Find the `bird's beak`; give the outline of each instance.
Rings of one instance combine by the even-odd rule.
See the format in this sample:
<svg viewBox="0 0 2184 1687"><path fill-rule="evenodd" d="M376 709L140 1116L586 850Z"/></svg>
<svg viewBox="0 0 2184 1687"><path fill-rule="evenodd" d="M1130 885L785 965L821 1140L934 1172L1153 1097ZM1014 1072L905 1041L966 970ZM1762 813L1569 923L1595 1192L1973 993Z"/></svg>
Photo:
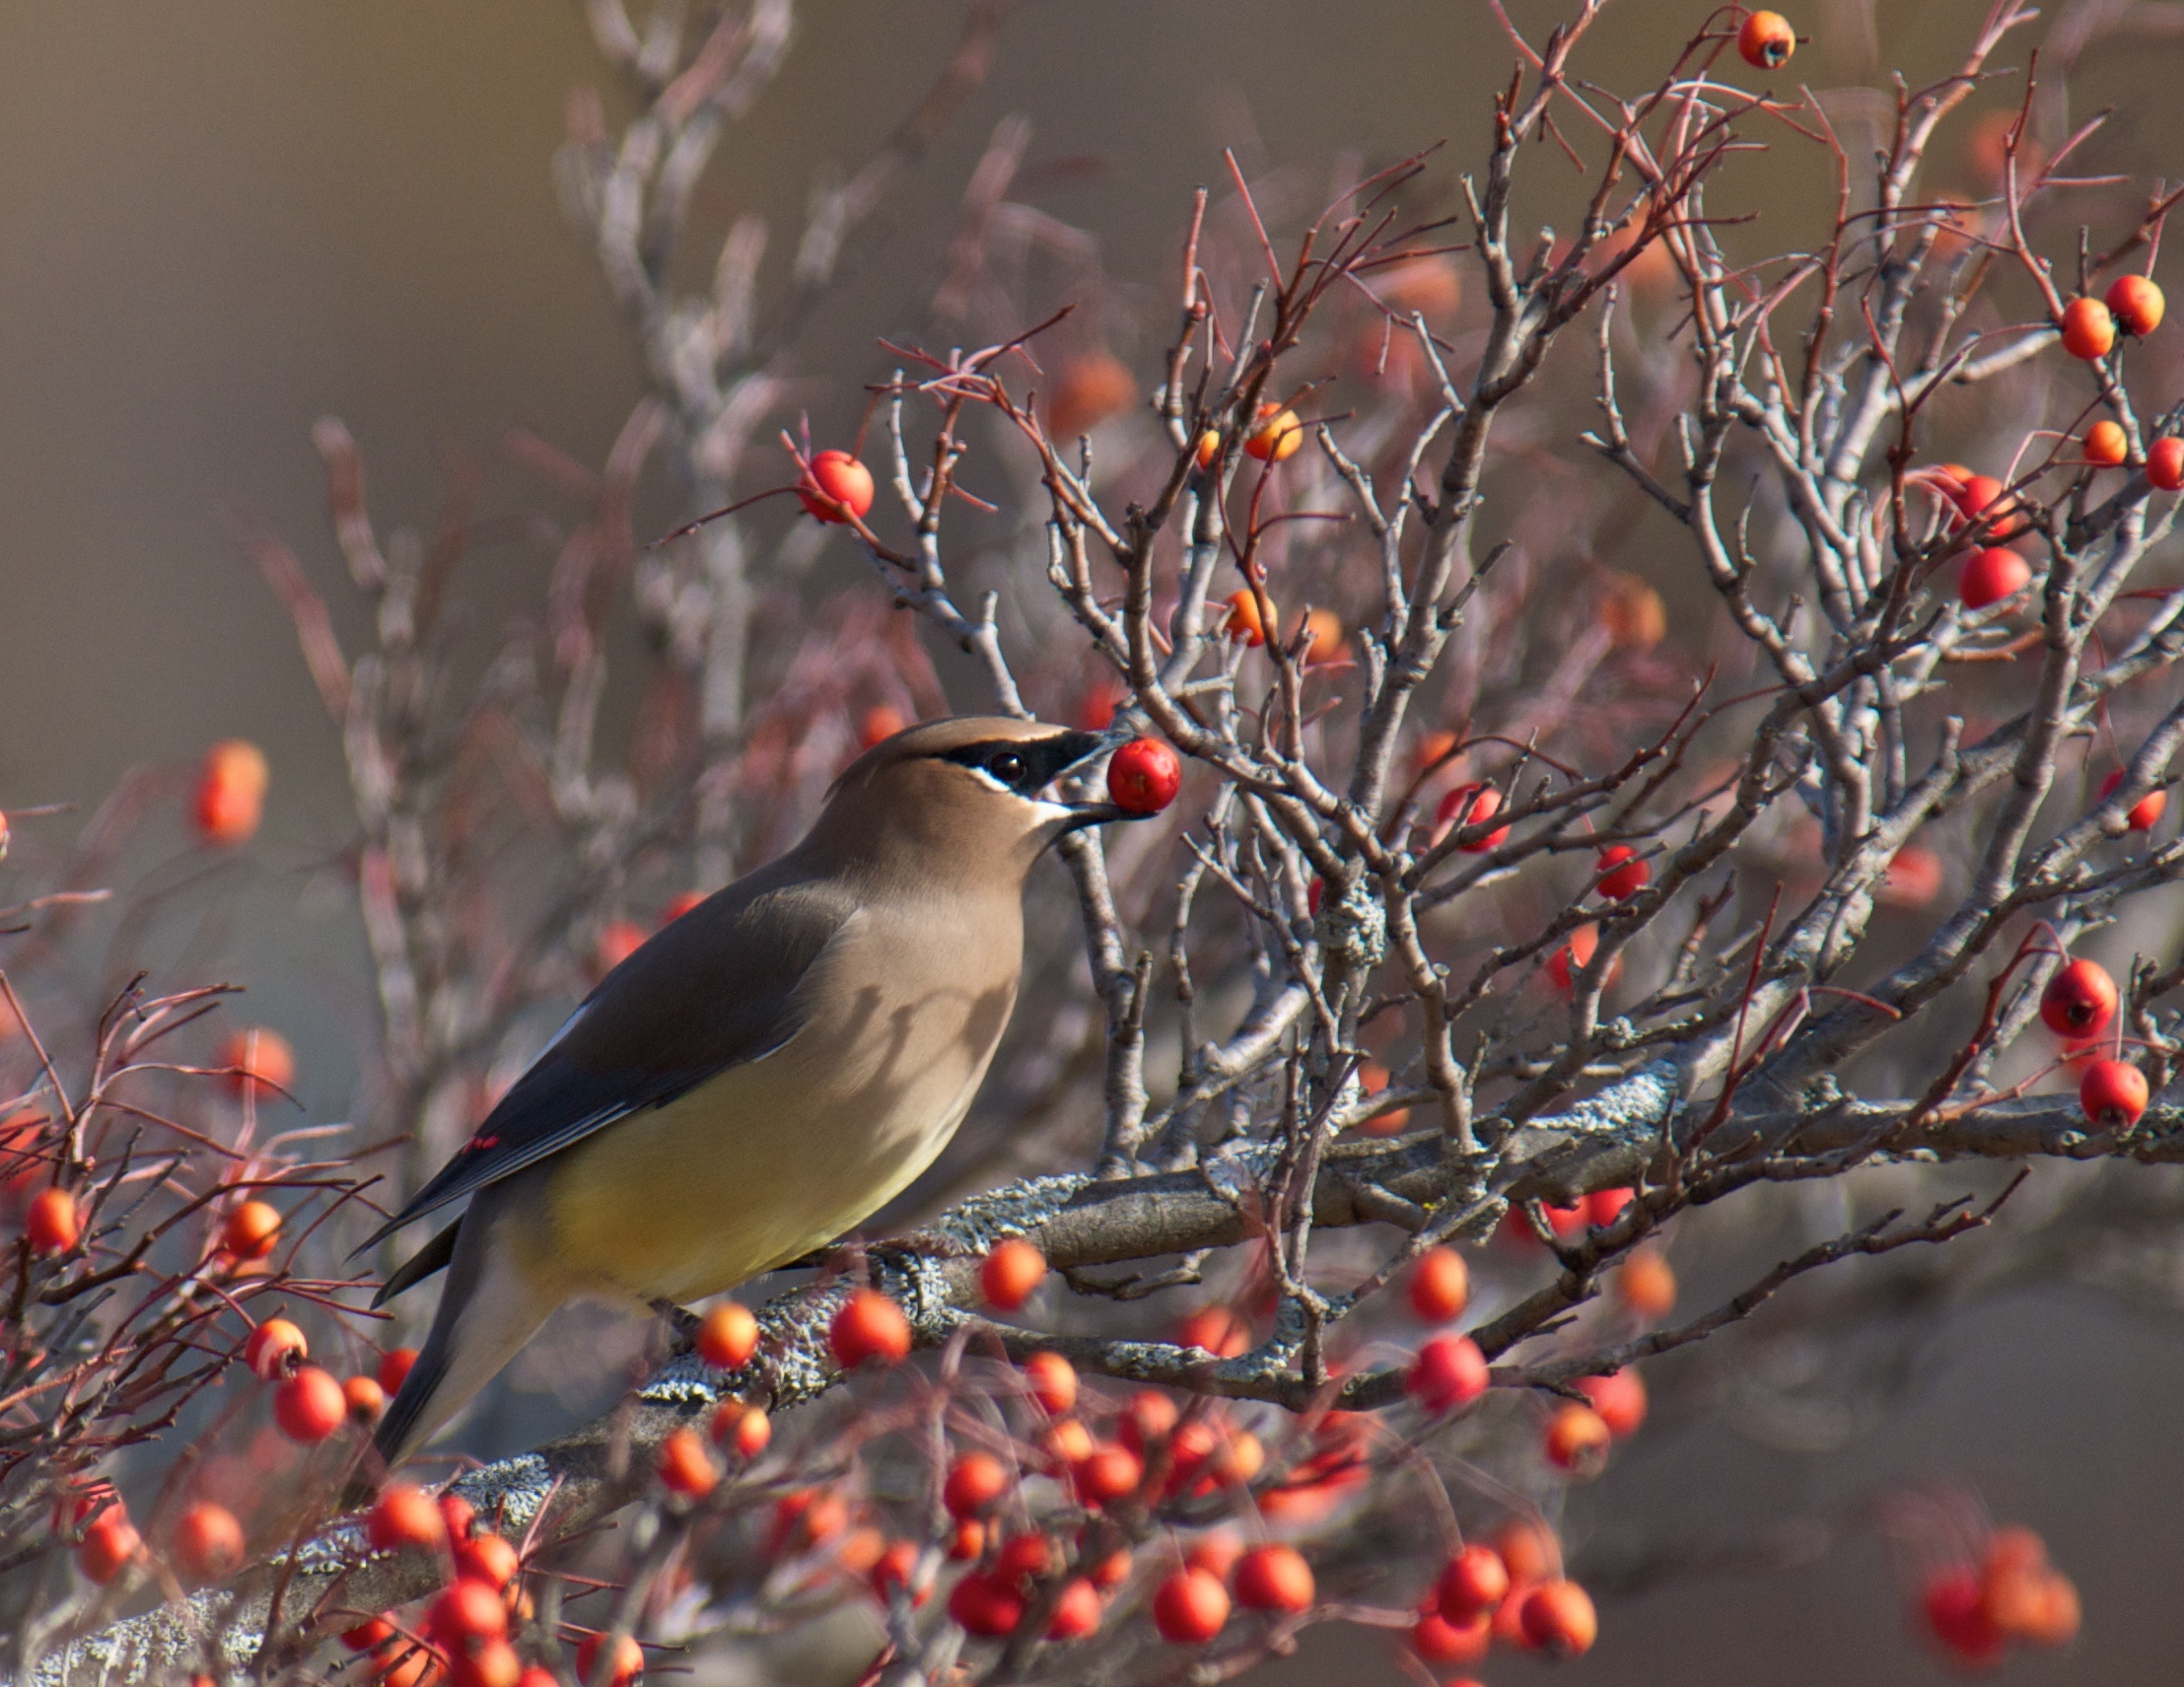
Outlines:
<svg viewBox="0 0 2184 1687"><path fill-rule="evenodd" d="M1118 726L1112 726L1102 733L1074 731L1064 736L1060 746L1070 758L1057 774L1057 784L1079 772L1086 764L1108 754L1131 740L1134 735ZM1070 817L1060 830L1063 834L1113 821L1138 819L1146 817L1106 800L1073 801L1063 797L1062 805L1070 809Z"/></svg>

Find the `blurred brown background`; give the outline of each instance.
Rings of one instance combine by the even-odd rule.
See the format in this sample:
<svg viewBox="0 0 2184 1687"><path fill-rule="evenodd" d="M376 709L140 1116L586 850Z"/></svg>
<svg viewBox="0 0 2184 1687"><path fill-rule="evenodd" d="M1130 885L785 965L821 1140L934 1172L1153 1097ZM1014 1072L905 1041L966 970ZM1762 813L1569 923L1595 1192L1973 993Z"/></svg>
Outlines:
<svg viewBox="0 0 2184 1687"><path fill-rule="evenodd" d="M640 390L627 333L556 202L550 168L571 88L607 82L574 3L323 7L226 0L174 8L81 1L0 12L0 808L62 800L91 806L133 764L183 761L227 734L263 743L276 769L268 825L222 901L223 922L161 928L134 961L211 963L251 984L253 1013L297 1040L312 1105L339 1117L369 1014L348 908L327 869L348 833L338 750L277 607L230 540L231 512L285 535L325 583L335 576L310 424L338 414L363 445L380 521L428 527L452 441L479 448L514 423L597 462ZM1856 1521L1873 1497L1900 1483L1967 1481L2004 1516L2034 1521L2086 1594L2086 1637L2073 1653L2012 1663L2023 1681L2175 1681L2184 1615L2172 1589L2184 1546L2170 1403L2184 1394L2176 1323L2065 1289L1985 1303L1927 1329L1895 1409L1818 1457L1773 1451L1738 1434L1734 1409L1682 1399L1580 1506L1577 1517L1701 1545L1808 1513L1848 1528L1824 1558L1776 1575L1685 1579L1607 1603L1601 1648L1562 1677L1585 1682L1910 1683L1938 1673L1908 1642L1882 1549ZM1480 0L1104 0L1096 7L1032 0L1009 24L996 73L901 195L797 349L815 416L847 415L881 359L873 337L918 319L962 177L1004 113L1032 117L1028 198L1096 236L1111 277L1164 292L1186 196L1234 145L1249 168L1324 168L1338 148L1377 164L1445 137L1463 160L1512 57ZM712 219L754 207L774 217L777 264L816 175L857 166L931 79L958 22L952 4L839 0L805 7L789 66L700 191ZM1870 79L1877 53L1919 78L1940 73L1984 7L1962 0L1873 8L1838 3L1792 13L1816 38L1794 67L1816 88ZM2078 69L2073 111L2119 105L2118 147L2149 174L2176 153L2174 38L2157 33L2091 53ZM1626 0L1590 48L1603 76L1650 74L1707 7ZM1286 1673L1299 1680L1400 1679L1376 1640L1323 1632ZM536 587L512 562L471 573L464 610L483 628ZM1791 193L1823 177L1754 163ZM1512 6L1529 29L1563 8ZM2178 8L2135 7L2159 32Z"/></svg>

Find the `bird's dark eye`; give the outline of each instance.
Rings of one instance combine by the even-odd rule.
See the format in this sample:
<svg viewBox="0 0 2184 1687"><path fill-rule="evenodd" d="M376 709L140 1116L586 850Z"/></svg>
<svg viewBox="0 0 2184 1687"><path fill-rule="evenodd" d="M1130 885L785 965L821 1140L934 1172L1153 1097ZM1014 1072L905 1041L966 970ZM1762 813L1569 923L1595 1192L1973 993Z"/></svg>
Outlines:
<svg viewBox="0 0 2184 1687"><path fill-rule="evenodd" d="M993 757L987 768L994 776L1005 784L1015 786L1025 776L1025 764L1020 755L1010 752L1004 752Z"/></svg>

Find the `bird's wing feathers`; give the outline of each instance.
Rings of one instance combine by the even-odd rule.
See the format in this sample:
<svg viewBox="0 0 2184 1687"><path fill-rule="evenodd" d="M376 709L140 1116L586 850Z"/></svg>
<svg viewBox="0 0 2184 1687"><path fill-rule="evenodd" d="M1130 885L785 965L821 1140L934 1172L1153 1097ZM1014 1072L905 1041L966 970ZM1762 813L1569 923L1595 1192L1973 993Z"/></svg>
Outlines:
<svg viewBox="0 0 2184 1687"><path fill-rule="evenodd" d="M457 1154L365 1246L421 1217L525 1168L628 1115L670 1101L725 1070L756 1061L784 1046L804 1024L800 985L819 955L853 918L854 904L840 885L776 880L763 872L734 885L670 923L605 978Z"/></svg>

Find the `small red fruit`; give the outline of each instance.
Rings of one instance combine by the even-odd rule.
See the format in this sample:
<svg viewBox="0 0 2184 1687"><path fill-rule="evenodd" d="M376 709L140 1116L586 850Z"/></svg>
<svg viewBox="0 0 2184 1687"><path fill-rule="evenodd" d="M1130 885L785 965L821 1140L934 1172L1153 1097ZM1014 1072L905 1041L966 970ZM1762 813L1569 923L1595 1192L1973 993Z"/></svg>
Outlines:
<svg viewBox="0 0 2184 1687"><path fill-rule="evenodd" d="M1459 1664L1477 1662L1488 1654L1492 1637L1491 1618L1483 1614L1464 1626L1451 1624L1437 1612L1429 1611L1422 1616L1410 1632L1409 1640L1412 1650L1422 1658L1433 1663ZM1475 1683L1450 1681L1445 1687L1476 1687Z"/></svg>
<svg viewBox="0 0 2184 1687"><path fill-rule="evenodd" d="M278 1244L282 1222L280 1211L263 1200L250 1199L242 1203L230 1214L223 1230L223 1246L240 1260L254 1260L266 1257Z"/></svg>
<svg viewBox="0 0 2184 1687"><path fill-rule="evenodd" d="M2128 439L2122 427L2113 420L2103 419L2092 424L2083 435L2081 442L2084 457L2089 463L2101 466L2116 466L2125 462L2128 456Z"/></svg>
<svg viewBox="0 0 2184 1687"><path fill-rule="evenodd" d="M384 1414L387 1402L386 1393L374 1376L359 1374L344 1378L341 1385L347 1412L352 1421L366 1427L374 1426Z"/></svg>
<svg viewBox="0 0 2184 1687"><path fill-rule="evenodd" d="M309 1365L300 1367L274 1390L273 1415L282 1432L295 1441L310 1444L324 1441L342 1427L348 1415L347 1399L340 1382L325 1371Z"/></svg>
<svg viewBox="0 0 2184 1687"><path fill-rule="evenodd" d="M1611 900L1623 901L1643 890L1651 881L1651 863L1638 858L1637 850L1628 845L1612 845L1600 851L1594 871L1600 875L1596 886L1601 894Z"/></svg>
<svg viewBox="0 0 2184 1687"><path fill-rule="evenodd" d="M1057 1599L1046 1633L1049 1641L1067 1641L1090 1635L1097 1629L1102 1613L1097 1587L1086 1577L1075 1577L1065 1583Z"/></svg>
<svg viewBox="0 0 2184 1687"><path fill-rule="evenodd" d="M1264 644L1269 623L1279 633L1279 612L1269 601L1266 618L1262 619L1257 594L1247 589L1233 594L1227 599L1229 611L1221 629L1226 635L1255 648Z"/></svg>
<svg viewBox="0 0 2184 1687"><path fill-rule="evenodd" d="M475 1520L475 1510L471 1503L452 1491L446 1491L436 1497L447 1535L452 1541L460 1542L470 1538Z"/></svg>
<svg viewBox="0 0 2184 1687"><path fill-rule="evenodd" d="M272 1317L258 1324L246 1343L243 1356L249 1370L263 1380L277 1380L308 1357L308 1344L302 1330L286 1318Z"/></svg>
<svg viewBox="0 0 2184 1687"><path fill-rule="evenodd" d="M959 1456L949 1469L943 1486L943 1502L951 1515L961 1518L979 1515L995 1506L1012 1486L1009 1470L997 1457L981 1451L972 1451Z"/></svg>
<svg viewBox="0 0 2184 1687"><path fill-rule="evenodd" d="M948 1544L946 1555L952 1562L969 1562L978 1559L984 1552L987 1531L984 1523L971 1519L964 1519L957 1522Z"/></svg>
<svg viewBox="0 0 2184 1687"><path fill-rule="evenodd" d="M1063 1416L1074 1409L1079 1393L1077 1372L1069 1361L1059 1354L1039 1353L1024 1360L1022 1371L1033 1396L1048 1415L1055 1417Z"/></svg>
<svg viewBox="0 0 2184 1687"><path fill-rule="evenodd" d="M1046 406L1046 431L1052 441L1074 440L1089 429L1130 407L1137 400L1137 383L1126 365L1103 349L1068 361L1061 365Z"/></svg>
<svg viewBox="0 0 2184 1687"><path fill-rule="evenodd" d="M1181 772L1178 754L1162 740L1140 738L1120 747L1109 761L1106 778L1109 795L1120 808L1133 814L1152 814L1165 808L1174 800L1180 785Z"/></svg>
<svg viewBox="0 0 2184 1687"><path fill-rule="evenodd" d="M2154 440L2149 447L2147 469L2149 482L2157 489L2173 492L2184 488L2184 438L2169 436Z"/></svg>
<svg viewBox="0 0 2184 1687"><path fill-rule="evenodd" d="M1155 1594L1153 1609L1156 1628L1164 1640L1175 1645L1203 1645L1219 1634L1231 1612L1231 1598L1219 1580L1200 1569L1180 1568L1162 1582Z"/></svg>
<svg viewBox="0 0 2184 1687"><path fill-rule="evenodd" d="M521 1569L520 1553L515 1545L501 1534L487 1533L461 1543L455 1553L456 1573L458 1579L479 1582L498 1592L505 1590L517 1578Z"/></svg>
<svg viewBox="0 0 2184 1687"><path fill-rule="evenodd" d="M612 1652L608 1653L604 1679L605 1687L629 1687L644 1671L644 1657L641 1646L631 1636L624 1635L614 1638ZM577 1679L585 1687L590 1687L600 1678L600 1654L607 1638L604 1633L596 1633L584 1639L577 1652Z"/></svg>
<svg viewBox="0 0 2184 1687"><path fill-rule="evenodd" d="M292 1088L297 1071L293 1051L285 1039L270 1029L255 1026L238 1029L222 1044L218 1064L226 1070L226 1083L238 1096L254 1096L261 1103Z"/></svg>
<svg viewBox="0 0 2184 1687"><path fill-rule="evenodd" d="M1409 1275L1408 1292L1412 1310L1422 1321L1433 1324L1444 1323L1460 1315L1469 1301L1468 1269L1461 1255L1445 1244L1429 1248L1414 1264Z"/></svg>
<svg viewBox="0 0 2184 1687"><path fill-rule="evenodd" d="M684 1426L671 1431L661 1444L658 1467L662 1483L669 1492L691 1500L703 1499L718 1485L719 1473L703 1440L694 1429Z"/></svg>
<svg viewBox="0 0 2184 1687"><path fill-rule="evenodd" d="M1603 1464L1612 1436L1603 1417L1589 1406L1570 1402L1559 1407L1549 1421L1543 1442L1547 1458L1560 1469L1581 1475L1596 1474Z"/></svg>
<svg viewBox="0 0 2184 1687"><path fill-rule="evenodd" d="M919 1548L911 1541L898 1541L887 1545L867 1576L873 1591L883 1603L891 1602L896 1594L910 1589L919 1556ZM922 1605L931 1594L929 1589L912 1595L913 1605Z"/></svg>
<svg viewBox="0 0 2184 1687"><path fill-rule="evenodd" d="M436 1599L427 1614L426 1629L431 1638L453 1652L470 1642L504 1639L509 1615L506 1603L497 1590L472 1580L458 1580Z"/></svg>
<svg viewBox="0 0 2184 1687"><path fill-rule="evenodd" d="M1077 1496L1085 1505L1104 1509L1136 1494L1143 1481L1144 1467L1140 1456L1125 1446L1109 1444L1098 1447L1072 1467L1072 1481Z"/></svg>
<svg viewBox="0 0 2184 1687"><path fill-rule="evenodd" d="M1199 1348L1222 1359L1235 1359L1250 1350L1251 1338L1247 1322L1230 1307L1210 1304L1188 1314L1178 1323L1175 1339L1179 1345Z"/></svg>
<svg viewBox="0 0 2184 1687"><path fill-rule="evenodd" d="M1627 1439L1643 1425L1648 1409L1648 1395L1643 1381L1636 1370L1624 1369L1603 1374L1578 1378L1576 1385L1587 1398L1613 1437L1618 1440Z"/></svg>
<svg viewBox="0 0 2184 1687"><path fill-rule="evenodd" d="M101 1585L107 1583L126 1566L141 1555L142 1539L123 1509L117 1503L98 1514L87 1527L76 1549L76 1561L79 1569L87 1579Z"/></svg>
<svg viewBox="0 0 2184 1687"><path fill-rule="evenodd" d="M1651 1320L1664 1317L1673 1309L1677 1289L1673 1270L1657 1251L1648 1248L1634 1252L1615 1275L1614 1284L1617 1299L1638 1317Z"/></svg>
<svg viewBox="0 0 2184 1687"><path fill-rule="evenodd" d="M1575 978L1590 964L1598 945L1597 927L1589 923L1574 929L1565 944L1557 948L1549 956L1544 967L1547 978L1558 994L1569 995L1573 991ZM1611 985L1620 965L1620 955L1610 967L1607 982Z"/></svg>
<svg viewBox="0 0 2184 1687"><path fill-rule="evenodd" d="M971 1637L999 1639L1013 1634L1024 1615L1025 1599L996 1576L976 1571L962 1578L949 1595L948 1614Z"/></svg>
<svg viewBox="0 0 2184 1687"><path fill-rule="evenodd" d="M454 1652L449 1661L449 1680L453 1687L520 1687L525 1668L518 1653L506 1640L488 1639Z"/></svg>
<svg viewBox="0 0 2184 1687"><path fill-rule="evenodd" d="M217 1504L198 1503L185 1510L176 1523L173 1551L177 1565L187 1579L199 1583L219 1581L240 1567L247 1551L244 1530L232 1511Z"/></svg>
<svg viewBox="0 0 2184 1687"><path fill-rule="evenodd" d="M269 782L269 768L264 754L253 744L237 738L213 744L204 755L194 796L193 815L197 830L208 843L231 847L248 841L261 821L263 801Z"/></svg>
<svg viewBox="0 0 2184 1687"><path fill-rule="evenodd" d="M1797 47L1797 35L1789 23L1781 14L1770 11L1755 11L1746 18L1738 34L1737 42L1740 55L1753 67L1768 70L1778 69L1788 62Z"/></svg>
<svg viewBox="0 0 2184 1687"><path fill-rule="evenodd" d="M877 1291L862 1288L851 1295L835 1314L829 1326L829 1344L835 1359L845 1369L854 1369L870 1360L888 1367L900 1362L909 1352L912 1334L907 1320L892 1299Z"/></svg>
<svg viewBox="0 0 2184 1687"><path fill-rule="evenodd" d="M2065 308L2059 324L2064 348L2073 356L2084 361L2097 361L2108 355L2116 339L2116 323L2109 307L2101 301L2085 297L2073 299Z"/></svg>
<svg viewBox="0 0 2184 1687"><path fill-rule="evenodd" d="M1488 1364L1476 1343L1469 1336L1440 1336L1423 1343L1406 1376L1405 1388L1429 1412L1438 1416L1470 1404L1486 1391L1489 1383Z"/></svg>
<svg viewBox="0 0 2184 1687"><path fill-rule="evenodd" d="M871 509L875 498L875 481L869 469L850 454L836 449L818 452L810 458L809 472L800 486L799 498L807 512L822 523L843 524L851 517L863 518Z"/></svg>
<svg viewBox="0 0 2184 1687"><path fill-rule="evenodd" d="M2066 1038L2080 1039L2098 1035L2106 1026L2116 1011L2118 996L2112 977L2097 962L2078 958L2064 965L2044 989L2040 1006L2041 1019L2051 1031Z"/></svg>
<svg viewBox="0 0 2184 1687"><path fill-rule="evenodd" d="M1127 1547L1116 1549L1086 1567L1088 1575L1096 1586L1102 1589L1111 1589L1128 1580L1132 1567L1132 1554Z"/></svg>
<svg viewBox="0 0 2184 1687"><path fill-rule="evenodd" d="M1597 1636L1597 1619L1591 1599L1578 1583L1567 1580L1549 1581L1532 1589L1520 1608L1520 1623L1524 1638L1537 1648L1558 1656L1576 1656L1589 1650Z"/></svg>
<svg viewBox="0 0 2184 1687"><path fill-rule="evenodd" d="M1044 1254L1032 1243L1021 1237L1012 1237L999 1242L988 1254L981 1267L981 1290L986 1301L998 1310L1013 1311L1021 1307L1045 1278L1048 1268Z"/></svg>
<svg viewBox="0 0 2184 1687"><path fill-rule="evenodd" d="M861 749L870 749L904 731L908 724L900 711L888 705L881 704L867 709L861 717L858 737Z"/></svg>
<svg viewBox="0 0 2184 1687"><path fill-rule="evenodd" d="M1473 783L1456 787L1444 795L1437 808L1436 832L1443 835L1450 828L1479 826L1491 821L1504 806L1501 794L1493 786ZM1509 838L1511 827L1504 825L1483 835L1458 844L1460 853L1484 854L1497 848Z"/></svg>
<svg viewBox="0 0 2184 1687"><path fill-rule="evenodd" d="M2108 1130L2127 1129L2136 1124L2147 1108L2149 1096L2148 1081L2141 1070L2127 1061L2108 1059L2094 1062L2086 1071L2079 1087L2080 1105L2089 1123Z"/></svg>
<svg viewBox="0 0 2184 1687"><path fill-rule="evenodd" d="M361 1624L342 1632L339 1638L344 1648L354 1652L370 1652L393 1637L394 1629L385 1618L374 1617Z"/></svg>
<svg viewBox="0 0 2184 1687"><path fill-rule="evenodd" d="M1210 469L1219 458L1221 451L1221 436L1218 431L1209 429L1201 432L1193 449L1193 459L1197 468L1202 471Z"/></svg>
<svg viewBox="0 0 2184 1687"><path fill-rule="evenodd" d="M441 1547L447 1539L447 1526L440 1508L435 1499L411 1484L395 1483L383 1492L367 1516L367 1538L375 1549L388 1551L409 1547L431 1550Z"/></svg>
<svg viewBox="0 0 2184 1687"><path fill-rule="evenodd" d="M2028 585L2032 577L2031 567L2019 553L2007 547L1993 546L1978 551L1966 558L1958 572L1958 597L1967 609L1980 609L2013 597Z"/></svg>
<svg viewBox="0 0 2184 1687"><path fill-rule="evenodd" d="M758 1456L771 1441L770 1416L762 1409L735 1399L723 1403L714 1411L709 1428L709 1435L716 1445L737 1458L747 1461Z"/></svg>
<svg viewBox="0 0 2184 1687"><path fill-rule="evenodd" d="M25 1216L25 1234L34 1252L46 1257L72 1252L82 1238L82 1222L74 1196L67 1190L48 1187L32 1200Z"/></svg>
<svg viewBox="0 0 2184 1687"><path fill-rule="evenodd" d="M1448 1625L1461 1629L1492 1615L1510 1591L1511 1576L1501 1556L1490 1547L1476 1544L1467 1546L1449 1562L1435 1586L1434 1606Z"/></svg>
<svg viewBox="0 0 2184 1687"><path fill-rule="evenodd" d="M697 1340L698 1352L707 1365L719 1370L734 1371L747 1363L757 1346L758 1328L755 1317L746 1305L732 1300L718 1304L709 1310L700 1327Z"/></svg>
<svg viewBox="0 0 2184 1687"><path fill-rule="evenodd" d="M1294 411L1271 403L1261 403L1257 422L1244 441L1245 453L1256 460L1279 462L1287 459L1301 448L1304 440L1303 425Z"/></svg>
<svg viewBox="0 0 2184 1687"><path fill-rule="evenodd" d="M1117 1420L1116 1429L1121 1441L1133 1450L1142 1454L1150 1446L1169 1437L1179 1417L1179 1408L1169 1396L1157 1390L1145 1389L1133 1394Z"/></svg>
<svg viewBox="0 0 2184 1687"><path fill-rule="evenodd" d="M1921 1611L1932 1636L1943 1650L1968 1666L1985 1669L2001 1661L2007 1651L2007 1640L1986 1611L1980 1576L1970 1567L1961 1567L1938 1572L1928 1581L1921 1593Z"/></svg>
<svg viewBox="0 0 2184 1687"><path fill-rule="evenodd" d="M2126 812L2126 825L2129 830L2149 831L2156 825L2165 810L2167 796L2166 789L2155 789L2143 798ZM2125 770L2120 768L2111 772L2100 787L2099 800L2105 803L2123 783Z"/></svg>
<svg viewBox="0 0 2184 1687"><path fill-rule="evenodd" d="M1284 1614L1302 1613L1312 1605L1316 1586L1308 1562L1292 1547L1277 1544L1256 1548L1242 1555L1234 1569L1235 1602L1248 1609Z"/></svg>
<svg viewBox="0 0 2184 1687"><path fill-rule="evenodd" d="M1004 1542L995 1557L993 1573L1012 1585L1049 1575L1062 1567L1060 1551L1057 1542L1042 1532L1030 1531L1013 1535Z"/></svg>
<svg viewBox="0 0 2184 1687"><path fill-rule="evenodd" d="M1202 1571L1225 1583L1244 1550L1241 1540L1231 1530L1224 1528L1210 1531L1193 1542L1185 1552L1183 1562L1186 1567Z"/></svg>
<svg viewBox="0 0 2184 1687"><path fill-rule="evenodd" d="M410 1347L398 1347L384 1353L378 1363L376 1374L382 1388L389 1398L397 1393L418 1359L418 1350Z"/></svg>
<svg viewBox="0 0 2184 1687"><path fill-rule="evenodd" d="M2137 337L2148 336L2158 326L2165 313L2165 299L2160 287L2145 275L2123 275L2110 285L2105 296L2105 304L2123 331Z"/></svg>

